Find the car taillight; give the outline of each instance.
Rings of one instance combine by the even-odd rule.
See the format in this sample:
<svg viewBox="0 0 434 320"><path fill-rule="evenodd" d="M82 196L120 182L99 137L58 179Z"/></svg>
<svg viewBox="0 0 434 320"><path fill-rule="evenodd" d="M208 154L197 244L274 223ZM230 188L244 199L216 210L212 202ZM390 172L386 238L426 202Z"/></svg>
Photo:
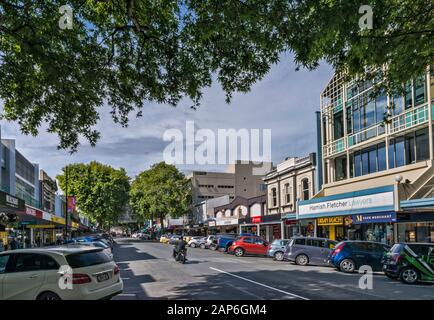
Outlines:
<svg viewBox="0 0 434 320"><path fill-rule="evenodd" d="M90 277L86 274L73 274L73 284L81 284L90 283L91 281Z"/></svg>
<svg viewBox="0 0 434 320"><path fill-rule="evenodd" d="M344 244L341 245L337 247L333 250L332 257L336 256L343 248L344 246Z"/></svg>
<svg viewBox="0 0 434 320"><path fill-rule="evenodd" d="M118 274L120 271L119 267L116 265L115 264L114 271L114 275Z"/></svg>

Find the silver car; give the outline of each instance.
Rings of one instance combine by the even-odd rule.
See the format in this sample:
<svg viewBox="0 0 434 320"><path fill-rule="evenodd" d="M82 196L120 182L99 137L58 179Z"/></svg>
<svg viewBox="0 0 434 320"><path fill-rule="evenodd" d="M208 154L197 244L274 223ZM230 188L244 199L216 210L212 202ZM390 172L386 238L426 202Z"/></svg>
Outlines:
<svg viewBox="0 0 434 320"><path fill-rule="evenodd" d="M305 265L309 264L318 265L328 265L327 258L330 252L336 244L336 241L324 238L302 237L293 237L290 241L286 249L284 256L284 260L294 262L299 265Z"/></svg>
<svg viewBox="0 0 434 320"><path fill-rule="evenodd" d="M289 239L275 239L270 245L267 254L269 257L273 257L275 260L279 261L283 261L284 259L284 255L287 246L290 241Z"/></svg>

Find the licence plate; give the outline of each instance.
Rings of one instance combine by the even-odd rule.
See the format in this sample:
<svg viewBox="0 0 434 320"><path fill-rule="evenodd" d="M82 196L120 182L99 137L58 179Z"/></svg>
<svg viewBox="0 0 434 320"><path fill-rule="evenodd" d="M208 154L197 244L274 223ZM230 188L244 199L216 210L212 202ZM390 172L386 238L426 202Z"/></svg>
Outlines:
<svg viewBox="0 0 434 320"><path fill-rule="evenodd" d="M109 279L109 275L108 273L105 273L101 274L97 276L97 280L98 282L102 282L107 280Z"/></svg>

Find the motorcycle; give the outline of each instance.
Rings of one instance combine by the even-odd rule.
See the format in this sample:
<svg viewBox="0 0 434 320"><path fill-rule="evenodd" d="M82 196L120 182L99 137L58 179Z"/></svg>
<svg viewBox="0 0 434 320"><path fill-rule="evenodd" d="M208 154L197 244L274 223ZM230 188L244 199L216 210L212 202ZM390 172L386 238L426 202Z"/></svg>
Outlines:
<svg viewBox="0 0 434 320"><path fill-rule="evenodd" d="M174 252L173 254L175 261L179 262L180 263L185 264L186 260L186 250L184 249L177 253Z"/></svg>

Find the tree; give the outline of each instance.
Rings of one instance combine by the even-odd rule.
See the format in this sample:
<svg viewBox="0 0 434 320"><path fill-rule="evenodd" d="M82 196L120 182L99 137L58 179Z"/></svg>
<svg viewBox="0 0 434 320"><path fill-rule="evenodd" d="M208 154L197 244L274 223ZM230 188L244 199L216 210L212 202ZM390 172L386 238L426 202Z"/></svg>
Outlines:
<svg viewBox="0 0 434 320"><path fill-rule="evenodd" d="M68 172L68 195L76 196L77 207L79 211L89 218L93 222L97 222L102 229L106 228L110 225L117 222L119 216L123 213L128 202L128 196L130 187L129 182L129 178L123 168L119 169L93 161L88 164L81 163L68 165L61 170L64 172L56 177L62 190L66 190L66 169Z"/></svg>
<svg viewBox="0 0 434 320"><path fill-rule="evenodd" d="M153 165L149 170L144 171L137 175L131 185L130 196L130 203L135 213L142 219L152 219L158 216L164 229L164 220L168 215L173 218L179 217L187 213L191 206L191 189L190 182L185 177L175 166L161 162Z"/></svg>
<svg viewBox="0 0 434 320"><path fill-rule="evenodd" d="M124 126L128 124L128 115L134 110L139 117L146 101L176 105L184 98L191 99L193 109L200 104L203 89L210 86L214 77L220 83L229 102L233 92L247 92L255 82L264 77L285 52L293 52L297 67L316 68L322 60L351 76L362 73L367 66L377 68L388 65L386 87L397 88L403 82L422 73L425 67L434 62L434 4L432 0L272 0L158 0L150 1L128 0L68 0L73 10L72 29L59 28L59 21L68 21L66 12L59 13L59 8L65 4L64 0L44 1L0 0L0 99L4 100L3 114L5 119L18 122L23 133L36 135L43 123L47 123L49 131L57 134L60 138L59 147L76 151L81 135L94 146L100 135L94 127L99 119L98 109L105 103L109 104L114 121ZM360 29L359 20L364 16L358 12L361 4L370 5L373 11L373 29Z"/></svg>

